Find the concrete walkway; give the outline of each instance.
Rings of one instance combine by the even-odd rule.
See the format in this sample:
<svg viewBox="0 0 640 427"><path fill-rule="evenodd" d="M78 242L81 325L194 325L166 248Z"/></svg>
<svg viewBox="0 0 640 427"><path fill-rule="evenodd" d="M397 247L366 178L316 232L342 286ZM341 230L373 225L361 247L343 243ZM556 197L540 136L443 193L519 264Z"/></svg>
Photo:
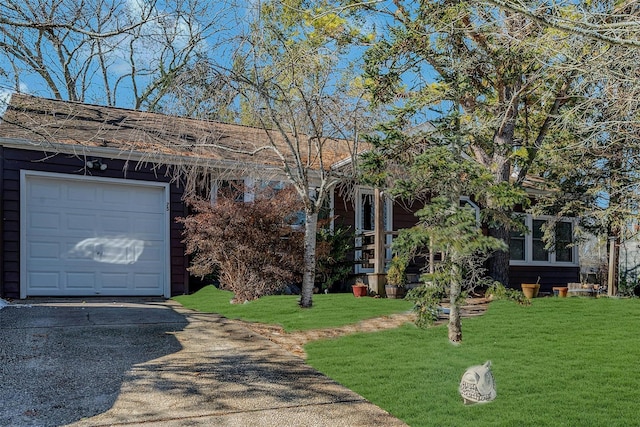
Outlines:
<svg viewBox="0 0 640 427"><path fill-rule="evenodd" d="M351 391L332 381L274 343L234 322L215 315L192 312L171 301L144 299L43 299L14 303L0 311L0 425L23 426L99 426L103 425L224 426L400 426L406 425Z"/></svg>

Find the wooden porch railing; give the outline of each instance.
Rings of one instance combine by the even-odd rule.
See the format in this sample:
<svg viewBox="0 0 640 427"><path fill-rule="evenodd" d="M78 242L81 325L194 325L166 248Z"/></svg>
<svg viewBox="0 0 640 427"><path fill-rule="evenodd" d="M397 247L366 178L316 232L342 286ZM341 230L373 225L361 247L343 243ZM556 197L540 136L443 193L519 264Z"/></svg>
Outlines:
<svg viewBox="0 0 640 427"><path fill-rule="evenodd" d="M361 255L361 259L354 262L357 264L366 265L364 264L372 265L375 273L384 273L385 266L392 260L386 256L387 251L391 246L393 239L400 233L397 231L384 231L383 233L376 233L376 231L366 231L357 235L356 237L361 238L363 242L368 242L355 247L355 251L360 251ZM381 234L382 238L382 244L378 244L376 239ZM392 236L391 242L387 243L387 236ZM378 264L380 268L376 269L376 264Z"/></svg>

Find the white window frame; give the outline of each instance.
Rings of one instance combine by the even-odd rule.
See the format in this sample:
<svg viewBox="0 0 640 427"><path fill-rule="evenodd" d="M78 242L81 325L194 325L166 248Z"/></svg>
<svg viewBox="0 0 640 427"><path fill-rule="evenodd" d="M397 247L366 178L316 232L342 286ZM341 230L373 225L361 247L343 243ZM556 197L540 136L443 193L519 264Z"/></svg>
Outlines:
<svg viewBox="0 0 640 427"><path fill-rule="evenodd" d="M547 221L554 220L554 217L548 216L534 216L530 214L519 214L524 217L525 225L529 231L529 232L524 235L525 245L525 260L510 260L510 266L561 266L572 267L579 266L579 252L578 247L575 243L575 232L576 220L569 218L562 218L559 222L567 222L572 224L572 232L574 233L573 246L570 248L572 252L572 262L556 261L556 252L551 250L548 253L549 257L547 261L533 261L533 220L540 220Z"/></svg>

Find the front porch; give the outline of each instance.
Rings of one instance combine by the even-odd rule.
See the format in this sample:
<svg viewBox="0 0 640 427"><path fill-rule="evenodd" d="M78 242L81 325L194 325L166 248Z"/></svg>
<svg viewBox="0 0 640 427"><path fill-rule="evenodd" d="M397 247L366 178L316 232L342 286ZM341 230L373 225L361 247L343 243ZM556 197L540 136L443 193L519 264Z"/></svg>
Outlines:
<svg viewBox="0 0 640 427"><path fill-rule="evenodd" d="M359 232L356 237L356 277L363 280L368 286L370 294L386 297L385 286L387 282L387 270L392 257L391 247L394 238L399 235L399 230L394 230L393 203L389 204L383 193L380 189L375 189L371 192L366 193L367 199L360 198L360 205L356 207L356 216L361 221L355 221ZM407 288L418 286L419 282L420 272L417 266L413 266L413 269L407 272Z"/></svg>

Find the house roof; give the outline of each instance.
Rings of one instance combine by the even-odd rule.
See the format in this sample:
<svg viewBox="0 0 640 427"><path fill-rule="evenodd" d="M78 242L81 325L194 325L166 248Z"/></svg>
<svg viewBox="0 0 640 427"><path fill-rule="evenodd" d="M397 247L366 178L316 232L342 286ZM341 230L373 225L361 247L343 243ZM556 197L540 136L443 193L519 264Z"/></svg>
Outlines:
<svg viewBox="0 0 640 427"><path fill-rule="evenodd" d="M163 163L188 163L230 167L240 164L281 168L284 161L291 162L293 158L292 150L288 148L286 138L279 131L269 131L261 128L179 117L147 112L42 98L23 94L13 94L0 123L0 140L3 145L9 144L27 149L41 149L48 152L47 146L61 152L91 152L101 149L109 149L123 156L135 155L145 161ZM351 156L349 141L326 138L323 142L322 155L325 169ZM303 161L313 169L320 169L320 157L313 144L306 144L308 137L303 135L300 146ZM293 135L286 135L292 141Z"/></svg>

